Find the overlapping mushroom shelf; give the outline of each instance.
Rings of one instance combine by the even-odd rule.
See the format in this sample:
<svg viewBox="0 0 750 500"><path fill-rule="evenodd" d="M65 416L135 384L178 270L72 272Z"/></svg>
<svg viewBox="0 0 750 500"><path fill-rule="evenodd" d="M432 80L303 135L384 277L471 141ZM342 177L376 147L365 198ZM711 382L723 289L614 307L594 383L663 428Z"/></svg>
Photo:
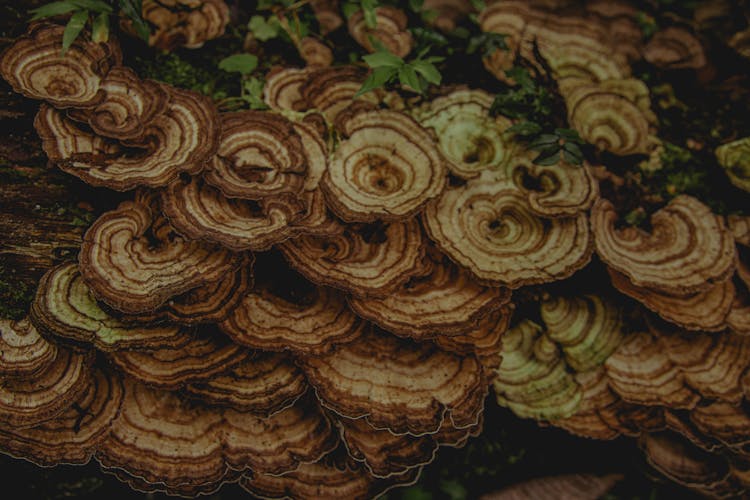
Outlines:
<svg viewBox="0 0 750 500"><path fill-rule="evenodd" d="M648 230L622 225L619 210L599 190L604 166L535 165L535 153L507 132L514 121L490 113L493 97L480 89L444 88L436 98L415 104L382 89L354 98L367 75L354 66L277 68L267 76L264 98L270 110L221 113L206 96L145 79L123 66L118 46L77 38L66 57L59 54L63 28L45 22L34 26L0 57L0 71L17 92L42 102L34 123L51 164L91 185L129 192L128 200L100 216L85 233L78 259L50 270L41 280L27 320L0 323L0 451L44 465L95 461L135 489L190 496L211 492L231 481L262 497L365 498L413 481L443 446L461 446L482 430L484 401L491 385L500 404L519 414L595 439L637 436L651 463L671 478L711 495L735 495L750 487L746 399L750 394L750 219L718 216L697 199L681 195L652 215ZM548 63L566 102L569 124L600 150L617 155L654 155L660 145L647 87L630 76L629 62L643 54L666 65L676 57L658 48L677 33L664 33L647 47L635 45L626 12L613 13L594 1L586 18L556 16L524 2L499 1L478 16L484 31L507 33L510 50L487 58L487 68L502 80L514 56ZM158 30L152 44L197 46L202 38L167 28L204 15L203 25L226 23L223 2L205 2L173 14L155 2L143 6ZM374 36L396 53L408 54L413 43L399 9L379 7L375 32L357 14L349 18L349 30L367 49ZM542 285L570 279L592 261L608 271L611 284L591 295L557 295ZM324 27L343 22L329 2L311 2Z"/></svg>

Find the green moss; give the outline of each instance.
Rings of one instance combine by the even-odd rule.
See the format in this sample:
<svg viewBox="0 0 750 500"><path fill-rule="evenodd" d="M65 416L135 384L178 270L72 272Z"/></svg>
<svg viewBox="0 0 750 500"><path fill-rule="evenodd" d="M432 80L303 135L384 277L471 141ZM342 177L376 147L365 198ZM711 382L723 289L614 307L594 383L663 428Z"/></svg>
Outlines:
<svg viewBox="0 0 750 500"><path fill-rule="evenodd" d="M17 280L8 274L6 270L0 267L0 318L17 320L23 318L27 313L34 297L35 287L28 283Z"/></svg>

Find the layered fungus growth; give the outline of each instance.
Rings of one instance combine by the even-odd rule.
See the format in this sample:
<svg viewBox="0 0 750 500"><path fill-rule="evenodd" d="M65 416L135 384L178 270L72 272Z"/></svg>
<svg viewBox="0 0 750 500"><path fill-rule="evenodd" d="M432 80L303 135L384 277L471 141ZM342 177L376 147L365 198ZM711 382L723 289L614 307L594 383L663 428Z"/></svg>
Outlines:
<svg viewBox="0 0 750 500"><path fill-rule="evenodd" d="M486 90L453 83L440 86L421 33L408 25L417 14L391 6L316 0L270 6L270 16L252 18L244 62L241 99L210 96L140 76L125 60L113 30L106 42L85 32L70 43L68 28L51 21L35 22L0 55L0 75L37 110L33 124L49 164L109 201L83 233L76 257L64 256L42 274L26 318L0 321L0 451L42 465L96 463L136 490L190 496L212 493L228 481L263 498L372 498L396 486L413 484L444 447L460 447L497 422L484 419L485 400L493 400L517 416L594 440L628 437L663 476L709 496L733 496L750 492L750 402L750 220L685 193L661 198L631 188L639 164L661 167L665 149L650 89L636 74L636 62L665 71L709 71L702 37L685 25L663 26L644 39L639 11L625 3L591 2L577 9L564 2L425 2L421 13L435 38L471 23L476 35L497 45L479 54L493 80L485 88L529 89L543 80L549 87L554 124L532 123ZM241 7L218 0L143 0L142 18L120 21L123 34L138 31L138 19L152 28L147 44L162 50L197 47L222 35ZM499 493L498 498L524 498L564 491L605 493L621 476L574 475L542 478ZM729 185L750 191L750 139L731 138L706 150ZM348 31L369 64L330 64L339 53L325 36L346 37ZM293 45L308 65L294 68L257 46L265 38ZM299 27L307 17L316 19L320 37Z"/></svg>

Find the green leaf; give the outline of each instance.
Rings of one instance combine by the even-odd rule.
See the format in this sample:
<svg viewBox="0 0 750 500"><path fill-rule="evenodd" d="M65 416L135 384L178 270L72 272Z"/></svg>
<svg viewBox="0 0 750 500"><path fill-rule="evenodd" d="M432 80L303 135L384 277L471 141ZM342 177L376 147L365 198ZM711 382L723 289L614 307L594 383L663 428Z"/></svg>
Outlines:
<svg viewBox="0 0 750 500"><path fill-rule="evenodd" d="M372 29L376 28L377 24L377 18L375 10L378 5L378 0L361 0L361 6L363 11L365 23L368 28Z"/></svg>
<svg viewBox="0 0 750 500"><path fill-rule="evenodd" d="M92 24L92 40L96 42L102 43L106 42L109 38L109 14L102 12L96 16Z"/></svg>
<svg viewBox="0 0 750 500"><path fill-rule="evenodd" d="M264 82L258 78L252 77L245 81L243 85L244 92L243 95L243 99L250 105L251 109L267 109L268 107L263 99L263 94Z"/></svg>
<svg viewBox="0 0 750 500"><path fill-rule="evenodd" d="M559 149L557 151L551 154L541 154L534 159L532 163L542 166L549 166L557 164L559 162L561 153Z"/></svg>
<svg viewBox="0 0 750 500"><path fill-rule="evenodd" d="M559 139L556 135L552 134L543 134L529 144L528 147L533 150L537 150L538 151L553 145L557 146Z"/></svg>
<svg viewBox="0 0 750 500"><path fill-rule="evenodd" d="M390 67L396 68L404 64L404 60L400 57L387 51L379 51L362 57L363 59L371 68Z"/></svg>
<svg viewBox="0 0 750 500"><path fill-rule="evenodd" d="M360 5L355 2L346 2L342 7L342 11L344 15L347 19L353 15L360 10Z"/></svg>
<svg viewBox="0 0 750 500"><path fill-rule="evenodd" d="M279 35L279 31L280 27L276 18L272 17L267 20L262 16L256 16L252 16L248 24L248 28L259 41L266 41L275 38Z"/></svg>
<svg viewBox="0 0 750 500"><path fill-rule="evenodd" d="M55 1L57 2L52 2L37 8L30 10L29 13L33 14L31 21L63 14L76 10L76 6L68 1Z"/></svg>
<svg viewBox="0 0 750 500"><path fill-rule="evenodd" d="M397 74L397 68L389 67L381 67L373 70L373 71L368 77L355 95L356 98L363 94L378 88L382 87Z"/></svg>
<svg viewBox="0 0 750 500"><path fill-rule="evenodd" d="M77 7L99 13L105 12L108 13L112 13L113 10L112 7L105 2L100 0L68 0Z"/></svg>
<svg viewBox="0 0 750 500"><path fill-rule="evenodd" d="M577 131L573 129L561 128L555 128L555 134L559 137L566 140L568 142L573 142L579 144L583 144L583 140L580 136Z"/></svg>
<svg viewBox="0 0 750 500"><path fill-rule="evenodd" d="M245 53L243 54L237 54L229 56L219 62L218 67L223 70L229 72L237 72L243 75L246 75L251 73L257 68L258 62L257 56Z"/></svg>
<svg viewBox="0 0 750 500"><path fill-rule="evenodd" d="M442 79L442 76L437 68L431 63L424 60L417 60L409 64L411 67L421 75L428 82L437 85L439 85Z"/></svg>
<svg viewBox="0 0 750 500"><path fill-rule="evenodd" d="M506 132L518 135L524 137L534 136L538 134L542 131L542 126L537 123L529 121L522 121L513 125L506 130Z"/></svg>
<svg viewBox="0 0 750 500"><path fill-rule="evenodd" d="M578 165L582 164L583 160L583 153L578 145L574 143L568 142L563 145L562 149L565 156L565 160L569 163L573 164Z"/></svg>
<svg viewBox="0 0 750 500"><path fill-rule="evenodd" d="M87 10L81 10L76 12L72 15L65 28L63 33L62 50L62 54L64 55L81 32L85 25L88 19L89 13Z"/></svg>
<svg viewBox="0 0 750 500"><path fill-rule="evenodd" d="M408 3L411 10L416 13L419 13L422 9L424 2L424 0L409 0Z"/></svg>
<svg viewBox="0 0 750 500"><path fill-rule="evenodd" d="M417 73L414 68L408 65L403 65L398 70L398 78L402 85L406 85L410 87L416 91L422 93L424 89L421 81Z"/></svg>
<svg viewBox="0 0 750 500"><path fill-rule="evenodd" d="M480 11L480 12L486 8L486 3L482 0L471 0L471 3L475 10Z"/></svg>
<svg viewBox="0 0 750 500"><path fill-rule="evenodd" d="M150 28L148 24L141 16L142 8L142 4L141 0L120 0L119 3L121 9L132 22L137 35L147 43L150 35Z"/></svg>

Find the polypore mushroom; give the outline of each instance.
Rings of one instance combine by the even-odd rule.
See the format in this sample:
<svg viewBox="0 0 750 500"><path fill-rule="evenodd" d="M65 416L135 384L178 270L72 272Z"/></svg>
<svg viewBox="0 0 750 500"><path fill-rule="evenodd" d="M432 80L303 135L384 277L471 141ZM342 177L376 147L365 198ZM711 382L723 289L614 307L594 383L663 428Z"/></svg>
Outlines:
<svg viewBox="0 0 750 500"><path fill-rule="evenodd" d="M149 22L155 28L149 37L149 44L162 50L172 50L180 46L191 48L199 48L207 41L218 37L223 34L230 20L229 8L223 0L174 0L167 2L156 0L144 0L142 7L143 19Z"/></svg>
<svg viewBox="0 0 750 500"><path fill-rule="evenodd" d="M329 67L333 62L333 53L329 47L315 38L309 36L301 39L297 47L301 57L306 62L308 67Z"/></svg>
<svg viewBox="0 0 750 500"><path fill-rule="evenodd" d="M161 84L170 98L165 109L154 116L145 126L137 137L130 137L124 142L97 136L66 117L59 111L46 105L42 106L35 120L35 127L42 140L42 146L49 159L64 171L80 178L90 184L122 191L132 189L137 186L163 186L174 180L182 172L199 173L218 147L219 131L218 113L208 97L186 90L179 89Z"/></svg>
<svg viewBox="0 0 750 500"><path fill-rule="evenodd" d="M646 61L658 67L672 69L699 69L705 66L707 62L703 47L699 39L688 29L678 26L669 26L655 33L643 48L643 56Z"/></svg>
<svg viewBox="0 0 750 500"><path fill-rule="evenodd" d="M22 320L14 321L0 318L0 376L9 379L23 378L32 379L42 374L57 357L57 347L40 336L38 332L27 317Z"/></svg>
<svg viewBox="0 0 750 500"><path fill-rule="evenodd" d="M634 285L680 296L708 289L715 283L726 281L734 272L736 256L733 235L728 231L722 218L712 213L708 207L696 199L687 195L680 195L651 216L651 230L647 232L635 227L615 228L618 216L612 203L605 199L598 200L592 209L591 224L594 233L597 253L604 262L617 271L627 276Z"/></svg>
<svg viewBox="0 0 750 500"><path fill-rule="evenodd" d="M154 116L165 111L169 100L167 88L154 81L140 79L133 70L124 66L115 66L107 74L99 86L105 94L105 99L92 108L68 110L68 116L76 120L87 123L95 134L115 139L126 140L131 139L136 140L143 132L144 127L151 122Z"/></svg>
<svg viewBox="0 0 750 500"><path fill-rule="evenodd" d="M339 11L339 0L311 0L310 5L317 21L321 28L321 35L325 36L327 34L335 30L344 23Z"/></svg>
<svg viewBox="0 0 750 500"><path fill-rule="evenodd" d="M470 180L463 186L446 189L440 197L427 205L424 214L425 226L430 237L452 259L470 270L481 280L514 288L524 285L547 282L568 277L589 262L592 251L592 240L586 216L581 213L575 216L550 219L539 217L532 211L526 196L511 183L498 179L492 171L484 171L480 177Z"/></svg>
<svg viewBox="0 0 750 500"><path fill-rule="evenodd" d="M246 361L251 353L242 346L229 341L209 326L198 335L190 338L182 345L143 350L123 350L111 353L108 357L120 370L134 378L153 386L165 389L178 389L188 383L209 380L214 376Z"/></svg>
<svg viewBox="0 0 750 500"><path fill-rule="evenodd" d="M61 463L72 464L85 464L90 460L96 449L108 435L112 421L120 411L123 394L121 378L117 372L94 369L87 386L81 395L70 403L68 408L52 419L30 428L3 427L0 431L0 446L4 452L23 457L41 466L53 466Z"/></svg>
<svg viewBox="0 0 750 500"><path fill-rule="evenodd" d="M567 474L556 476L549 476L528 480L482 496L482 500L524 500L532 498L575 498L579 500L596 500L606 495L618 482L622 480L623 476L618 474L611 474L603 476L599 476L592 474Z"/></svg>
<svg viewBox="0 0 750 500"><path fill-rule="evenodd" d="M0 58L0 73L15 91L33 99L44 100L59 108L76 107L91 107L101 102L106 97L102 87L102 81L111 68L120 62L121 54L113 44L94 43L86 36L78 37L64 55L60 52L65 27L48 23L39 23L32 26L29 31L5 50Z"/></svg>
<svg viewBox="0 0 750 500"><path fill-rule="evenodd" d="M231 408L239 411L268 416L292 406L309 388L304 375L288 356L282 354L258 352L251 357L227 371L204 380L191 382L184 388L189 398Z"/></svg>
<svg viewBox="0 0 750 500"><path fill-rule="evenodd" d="M301 111L307 108L307 102L300 92L303 85L311 75L311 70L307 68L303 69L291 68L273 67L266 76L266 81L263 90L263 98L265 103L272 109L278 111Z"/></svg>
<svg viewBox="0 0 750 500"><path fill-rule="evenodd" d="M300 361L309 381L325 405L338 413L350 418L366 417L367 421L377 428L385 428L397 433L410 433L416 435L436 432L446 419L456 428L464 428L475 425L482 409L487 385L478 360L472 356L460 357L425 344L416 344L373 329L352 342L334 348L329 354L301 357Z"/></svg>
<svg viewBox="0 0 750 500"><path fill-rule="evenodd" d="M332 157L328 168L321 184L330 208L346 221L401 220L415 214L428 200L440 195L445 183L445 170L442 158L438 152L430 135L405 113L386 110L357 113L339 121L343 137Z"/></svg>
<svg viewBox="0 0 750 500"><path fill-rule="evenodd" d="M346 225L334 223L339 229L330 236L303 236L284 242L278 246L291 266L313 282L347 290L359 295L387 295L423 268L424 238L418 222L414 218L407 221L370 225Z"/></svg>
<svg viewBox="0 0 750 500"><path fill-rule="evenodd" d="M510 299L510 290L498 287L486 287L476 283L468 272L451 263L447 258L434 251L428 254L425 272L411 278L392 293L382 298L365 297L350 297L349 302L356 313L388 331L417 340L445 335L450 336L477 330L477 325L481 318L508 303Z"/></svg>
<svg viewBox="0 0 750 500"><path fill-rule="evenodd" d="M739 188L750 192L750 137L746 137L741 139L721 145L716 149L715 153L719 163L724 169L730 181Z"/></svg>
<svg viewBox="0 0 750 500"><path fill-rule="evenodd" d="M300 87L300 93L305 102L308 109L315 109L322 113L329 122L333 123L339 113L349 107L354 101L354 97L359 90L365 78L365 74L361 68L354 66L338 66L329 68L323 68L310 72L306 80ZM362 100L366 100L370 94L366 94Z"/></svg>
<svg viewBox="0 0 750 500"><path fill-rule="evenodd" d="M239 255L213 245L197 241L188 241L178 236L165 220L158 216L154 207L140 200L135 202L124 202L116 209L101 216L86 232L79 256L81 274L96 297L118 310L133 314L151 311L165 303L170 298L206 284L220 280L227 273L233 272L244 260Z"/></svg>
<svg viewBox="0 0 750 500"><path fill-rule="evenodd" d="M329 351L335 344L350 342L360 336L365 325L349 308L342 293L328 287L310 287L309 283L289 275L273 284L265 284L249 292L244 298L240 306L224 321L220 323L219 327L236 342L258 349L277 351L289 350L293 352L317 354Z"/></svg>
<svg viewBox="0 0 750 500"><path fill-rule="evenodd" d="M81 277L76 264L70 263L51 269L40 280L34 301L31 306L30 317L35 326L44 333L61 338L88 349L92 345L103 351L130 348L156 347L183 343L188 337L180 327L172 325L137 325L122 321L107 313L95 300L90 290Z"/></svg>
<svg viewBox="0 0 750 500"><path fill-rule="evenodd" d="M140 478L139 485L150 490L163 490L174 494L193 495L214 490L225 481L235 478L246 468L257 474L279 474L296 469L301 462L315 461L335 446L337 441L331 422L314 402L300 402L269 417L261 417L228 409L213 408L189 402L175 394L151 388L126 378L125 385L125 396L120 414L112 424L112 431L97 452L97 458L105 468L120 468L131 477Z"/></svg>
<svg viewBox="0 0 750 500"><path fill-rule="evenodd" d="M363 11L359 10L350 16L348 20L348 30L352 37L369 52L377 51L370 38L374 39L381 44L390 52L400 57L404 57L410 53L414 44L411 33L407 29L407 17L403 10L391 6L381 6L374 9L376 25L372 27L367 24Z"/></svg>

